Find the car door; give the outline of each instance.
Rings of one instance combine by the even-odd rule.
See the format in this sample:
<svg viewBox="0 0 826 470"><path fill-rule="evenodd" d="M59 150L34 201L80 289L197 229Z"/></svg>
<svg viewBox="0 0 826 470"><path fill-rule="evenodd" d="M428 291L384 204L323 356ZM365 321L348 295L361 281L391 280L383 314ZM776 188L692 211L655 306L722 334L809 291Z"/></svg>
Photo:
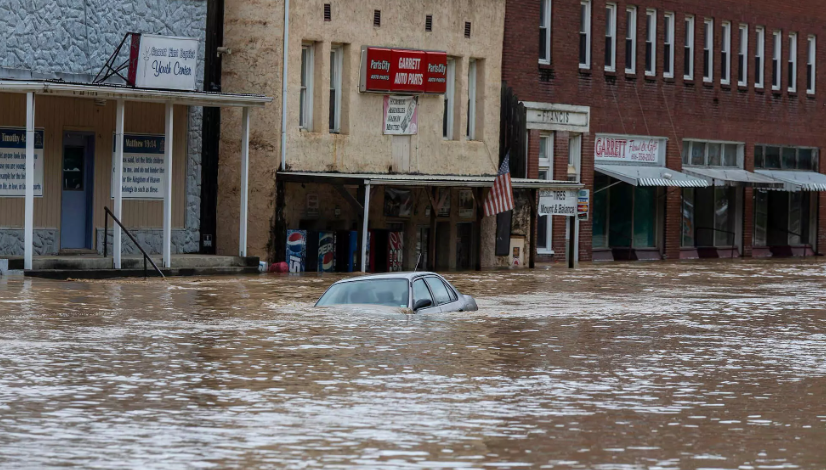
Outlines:
<svg viewBox="0 0 826 470"><path fill-rule="evenodd" d="M444 279L441 279L447 290L450 297L450 302L442 306L442 312L457 312L464 311L464 307L467 305L463 297L458 292L449 282Z"/></svg>
<svg viewBox="0 0 826 470"><path fill-rule="evenodd" d="M424 279L433 295L435 302L440 306L441 312L445 313L448 312L458 311L460 307L456 301L455 293L452 297L448 288L440 278L435 276L429 276Z"/></svg>
<svg viewBox="0 0 826 470"><path fill-rule="evenodd" d="M411 305L415 305L416 301L420 299L430 299L432 303L430 307L422 308L415 313L437 313L441 312L441 308L439 307L423 278L420 278L413 281L413 300Z"/></svg>

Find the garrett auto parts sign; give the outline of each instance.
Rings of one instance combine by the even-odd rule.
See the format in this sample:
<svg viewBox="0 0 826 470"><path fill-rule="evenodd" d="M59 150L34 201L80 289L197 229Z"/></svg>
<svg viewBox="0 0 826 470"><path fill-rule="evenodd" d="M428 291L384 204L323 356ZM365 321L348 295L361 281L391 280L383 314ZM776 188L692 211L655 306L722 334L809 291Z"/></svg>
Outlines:
<svg viewBox="0 0 826 470"><path fill-rule="evenodd" d="M447 56L446 52L373 47L363 46L362 50L360 92L393 92L413 94L429 93L434 94L442 94L446 93L447 75Z"/></svg>

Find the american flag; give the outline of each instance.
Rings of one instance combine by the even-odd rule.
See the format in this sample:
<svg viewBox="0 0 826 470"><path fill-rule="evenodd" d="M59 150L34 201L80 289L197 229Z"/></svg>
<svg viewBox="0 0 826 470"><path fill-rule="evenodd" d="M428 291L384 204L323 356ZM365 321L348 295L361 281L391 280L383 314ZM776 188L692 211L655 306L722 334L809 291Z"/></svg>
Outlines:
<svg viewBox="0 0 826 470"><path fill-rule="evenodd" d="M490 216L513 210L514 206L513 193L510 174L509 163L509 152L505 158L494 181L492 189L488 195L484 205L485 216Z"/></svg>

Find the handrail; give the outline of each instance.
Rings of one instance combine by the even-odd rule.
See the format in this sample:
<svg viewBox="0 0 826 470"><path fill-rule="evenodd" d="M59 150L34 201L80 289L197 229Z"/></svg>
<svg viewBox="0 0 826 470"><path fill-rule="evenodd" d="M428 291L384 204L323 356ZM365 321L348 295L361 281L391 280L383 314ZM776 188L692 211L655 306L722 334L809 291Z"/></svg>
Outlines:
<svg viewBox="0 0 826 470"><path fill-rule="evenodd" d="M103 240L104 246L104 258L108 257L108 245L107 241L108 231L108 217L111 216L113 220L124 232L141 252L144 258L144 278L147 278L147 260L162 278L166 278L162 272L151 258L128 230L123 225L107 206L104 206L105 214L105 219Z"/></svg>

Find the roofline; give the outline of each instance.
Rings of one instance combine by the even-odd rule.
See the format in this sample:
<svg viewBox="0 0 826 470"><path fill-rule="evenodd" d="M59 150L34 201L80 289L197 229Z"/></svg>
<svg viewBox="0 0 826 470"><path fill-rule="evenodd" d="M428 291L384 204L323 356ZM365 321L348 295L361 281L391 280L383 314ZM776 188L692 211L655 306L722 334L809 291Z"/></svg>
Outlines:
<svg viewBox="0 0 826 470"><path fill-rule="evenodd" d="M185 91L137 88L107 84L90 84L29 80L16 80L0 79L0 92L25 93L31 92L36 94L56 96L65 96L78 98L151 102L165 103L170 101L174 104L215 107L263 107L268 103L272 102L274 98L261 95L232 94L197 91Z"/></svg>
<svg viewBox="0 0 826 470"><path fill-rule="evenodd" d="M318 172L286 171L277 173L276 178L281 178L287 182L321 182L325 179L336 180L341 183L352 184L366 184L396 186L431 186L454 187L492 187L496 176L479 175L387 174ZM512 178L512 187L518 189L547 189L551 188L572 189L578 189L585 186L581 183L566 181Z"/></svg>

